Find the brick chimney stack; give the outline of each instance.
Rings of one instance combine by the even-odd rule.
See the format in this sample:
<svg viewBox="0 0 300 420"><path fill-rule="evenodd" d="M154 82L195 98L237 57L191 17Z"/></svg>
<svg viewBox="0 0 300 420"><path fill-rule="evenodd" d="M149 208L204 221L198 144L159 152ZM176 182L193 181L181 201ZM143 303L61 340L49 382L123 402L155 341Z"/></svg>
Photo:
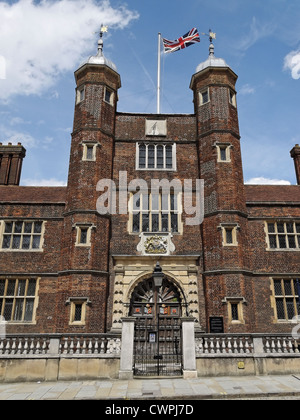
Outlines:
<svg viewBox="0 0 300 420"><path fill-rule="evenodd" d="M0 142L0 185L19 185L22 165L23 159L26 155L26 151L22 144L12 145L12 143L8 143L8 145L4 145Z"/></svg>
<svg viewBox="0 0 300 420"><path fill-rule="evenodd" d="M300 185L300 148L299 144L296 144L294 148L290 151L291 156L294 160L296 174L297 184Z"/></svg>

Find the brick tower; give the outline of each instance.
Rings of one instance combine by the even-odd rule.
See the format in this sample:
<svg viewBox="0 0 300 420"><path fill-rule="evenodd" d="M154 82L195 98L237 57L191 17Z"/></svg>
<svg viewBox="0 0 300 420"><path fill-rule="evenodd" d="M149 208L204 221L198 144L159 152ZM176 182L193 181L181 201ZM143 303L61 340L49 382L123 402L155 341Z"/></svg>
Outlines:
<svg viewBox="0 0 300 420"><path fill-rule="evenodd" d="M91 57L75 71L76 89L76 99L70 157L67 196L64 217L64 229L62 245L61 271L58 283L57 304L57 312L59 316L57 323L57 331L72 330L72 325L79 331L82 322L82 331L104 332L105 328L108 279L110 218L105 216L100 216L96 210L97 193L96 188L97 182L102 179L112 179L114 144L114 126L117 98L117 91L120 87L120 77L114 64L103 56L103 48L102 33L100 33L97 55ZM69 323L65 321L70 317Z"/></svg>
<svg viewBox="0 0 300 420"><path fill-rule="evenodd" d="M197 122L198 155L200 171L200 177L204 179L205 217L202 228L204 255L204 285L206 292L206 309L210 317L223 317L224 325L228 325L233 317L240 319L247 320L248 328L252 321L247 317L249 306L243 305L251 300L251 291L246 289L245 274L249 270L247 258L247 215L240 146L240 140L235 85L237 76L226 63L223 59L216 58L214 54L214 46L211 42L207 60L199 65L192 79L190 87L194 92L194 103ZM231 331L243 331L243 322L232 326ZM211 319L207 319L207 330ZM237 312L243 315L238 317Z"/></svg>
<svg viewBox="0 0 300 420"><path fill-rule="evenodd" d="M296 144L294 148L292 149L290 153L292 158L294 159L295 171L296 175L297 185L300 185L300 148L299 144Z"/></svg>
<svg viewBox="0 0 300 420"><path fill-rule="evenodd" d="M21 173L22 163L25 156L26 152L25 148L19 143L16 145L12 145L12 143L8 143L8 145L3 145L0 142L0 185L19 185Z"/></svg>

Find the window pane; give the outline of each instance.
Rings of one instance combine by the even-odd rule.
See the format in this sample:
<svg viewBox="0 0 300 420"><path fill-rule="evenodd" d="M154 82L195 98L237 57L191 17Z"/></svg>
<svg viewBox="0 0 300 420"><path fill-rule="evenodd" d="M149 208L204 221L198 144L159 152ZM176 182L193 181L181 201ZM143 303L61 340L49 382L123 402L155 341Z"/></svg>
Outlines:
<svg viewBox="0 0 300 420"><path fill-rule="evenodd" d="M269 235L269 240L270 248L275 249L277 248L276 237L276 235Z"/></svg>
<svg viewBox="0 0 300 420"><path fill-rule="evenodd" d="M33 310L34 303L34 299L26 299L25 309L24 320L25 321L30 321L32 320Z"/></svg>
<svg viewBox="0 0 300 420"><path fill-rule="evenodd" d="M22 228L23 222L15 222L14 231L14 233L20 233L22 232Z"/></svg>
<svg viewBox="0 0 300 420"><path fill-rule="evenodd" d="M220 157L222 161L226 161L226 148L224 147L220 147Z"/></svg>
<svg viewBox="0 0 300 420"><path fill-rule="evenodd" d="M279 243L279 247L282 248L282 249L287 247L286 240L286 239L285 235L278 235Z"/></svg>
<svg viewBox="0 0 300 420"><path fill-rule="evenodd" d="M30 279L28 283L27 296L35 296L36 282L36 280L34 279Z"/></svg>
<svg viewBox="0 0 300 420"><path fill-rule="evenodd" d="M293 279L294 287L295 296L299 296L300 284L300 279L295 279L294 281Z"/></svg>
<svg viewBox="0 0 300 420"><path fill-rule="evenodd" d="M171 194L170 197L171 206L171 210L178 210L177 199L177 195Z"/></svg>
<svg viewBox="0 0 300 420"><path fill-rule="evenodd" d="M24 224L24 233L31 233L32 225L32 223L31 222L27 222L25 223Z"/></svg>
<svg viewBox="0 0 300 420"><path fill-rule="evenodd" d="M163 160L164 162L163 155L164 150L163 146L157 146L157 168L161 169L162 167L163 169Z"/></svg>
<svg viewBox="0 0 300 420"><path fill-rule="evenodd" d="M13 303L13 299L5 299L5 304L4 308L3 315L5 319L5 320L10 321L11 319Z"/></svg>
<svg viewBox="0 0 300 420"><path fill-rule="evenodd" d="M16 280L9 280L8 283L6 295L9 296L14 296L15 292L15 288Z"/></svg>
<svg viewBox="0 0 300 420"><path fill-rule="evenodd" d="M274 285L275 295L282 295L282 293L281 280L274 280Z"/></svg>
<svg viewBox="0 0 300 420"><path fill-rule="evenodd" d="M286 299L287 312L288 318L289 320L293 318L295 314L294 311L294 302L292 298L288 298L290 299Z"/></svg>
<svg viewBox="0 0 300 420"><path fill-rule="evenodd" d="M79 90L79 101L83 101L84 99L84 89L85 88Z"/></svg>
<svg viewBox="0 0 300 420"><path fill-rule="evenodd" d="M289 233L293 233L294 231L294 224L292 223L286 223L287 232Z"/></svg>
<svg viewBox="0 0 300 420"><path fill-rule="evenodd" d="M292 292L291 281L289 280L284 280L284 287L285 295L290 295L294 294Z"/></svg>
<svg viewBox="0 0 300 420"><path fill-rule="evenodd" d="M8 249L10 248L11 236L12 235L4 235L3 237L2 248L4 249Z"/></svg>
<svg viewBox="0 0 300 420"><path fill-rule="evenodd" d="M105 89L105 101L109 103L110 103L110 99L111 99L112 92L107 89Z"/></svg>
<svg viewBox="0 0 300 420"><path fill-rule="evenodd" d="M81 321L82 315L82 304L75 304L74 319L74 321Z"/></svg>
<svg viewBox="0 0 300 420"><path fill-rule="evenodd" d="M155 232L159 231L159 215L157 214L152 214L152 231Z"/></svg>
<svg viewBox="0 0 300 420"><path fill-rule="evenodd" d="M284 306L283 299L276 299L276 303L277 317L279 319L285 319Z"/></svg>
<svg viewBox="0 0 300 420"><path fill-rule="evenodd" d="M140 194L134 194L132 198L133 202L133 210L140 210L141 201L141 197Z"/></svg>
<svg viewBox="0 0 300 420"><path fill-rule="evenodd" d="M142 231L144 232L148 232L149 230L149 214L147 213L143 213L142 216Z"/></svg>
<svg viewBox="0 0 300 420"><path fill-rule="evenodd" d="M146 146L144 145L140 145L139 148L139 168L144 168L146 167L145 162L146 164Z"/></svg>
<svg viewBox="0 0 300 420"><path fill-rule="evenodd" d="M203 93L202 91L202 102L203 104L208 102L208 91L204 91Z"/></svg>
<svg viewBox="0 0 300 420"><path fill-rule="evenodd" d="M20 242L21 236L17 235L13 235L12 245L12 249L19 249L20 247Z"/></svg>
<svg viewBox="0 0 300 420"><path fill-rule="evenodd" d="M5 233L12 233L12 229L13 223L11 222L6 222L5 225Z"/></svg>
<svg viewBox="0 0 300 420"><path fill-rule="evenodd" d="M32 248L34 249L38 249L40 246L40 235L33 235L32 244Z"/></svg>
<svg viewBox="0 0 300 420"><path fill-rule="evenodd" d="M275 224L273 223L268 223L268 232L271 233L275 233Z"/></svg>
<svg viewBox="0 0 300 420"><path fill-rule="evenodd" d="M238 313L238 304L236 303L232 303L231 306L232 316L232 320L238 321L239 320Z"/></svg>
<svg viewBox="0 0 300 420"><path fill-rule="evenodd" d="M41 233L42 229L42 222L35 222L34 225L34 233Z"/></svg>
<svg viewBox="0 0 300 420"><path fill-rule="evenodd" d="M233 236L232 229L228 228L225 229L226 235L226 243L228 244L232 244L233 242Z"/></svg>
<svg viewBox="0 0 300 420"><path fill-rule="evenodd" d="M277 223L277 229L278 233L284 233L284 223Z"/></svg>
<svg viewBox="0 0 300 420"><path fill-rule="evenodd" d="M149 145L148 148L148 168L154 168L154 147L153 145Z"/></svg>
<svg viewBox="0 0 300 420"><path fill-rule="evenodd" d="M300 223L296 223L296 232L299 233L300 233Z"/></svg>
<svg viewBox="0 0 300 420"><path fill-rule="evenodd" d="M23 310L23 306L24 300L22 299L16 299L15 305L14 316L14 320L19 321L23 320L22 319Z"/></svg>
<svg viewBox="0 0 300 420"><path fill-rule="evenodd" d="M30 245L30 240L31 236L29 235L24 235L22 241L22 249L29 249Z"/></svg>
<svg viewBox="0 0 300 420"><path fill-rule="evenodd" d="M132 227L133 232L139 232L140 230L140 213L134 213L133 216L133 229Z"/></svg>
<svg viewBox="0 0 300 420"><path fill-rule="evenodd" d="M171 213L171 228L172 232L178 232L178 217L176 213Z"/></svg>
<svg viewBox="0 0 300 420"><path fill-rule="evenodd" d="M93 159L93 151L94 147L92 146L86 146L86 159L91 160Z"/></svg>
<svg viewBox="0 0 300 420"><path fill-rule="evenodd" d="M18 283L16 295L19 296L25 296L25 290L26 284L26 280L19 280Z"/></svg>
<svg viewBox="0 0 300 420"><path fill-rule="evenodd" d="M169 219L168 215L169 217L168 213L163 213L162 216L162 232L168 232L169 230L168 223Z"/></svg>
<svg viewBox="0 0 300 420"><path fill-rule="evenodd" d="M166 151L166 168L172 168L172 146L168 145L167 145L165 149Z"/></svg>
<svg viewBox="0 0 300 420"><path fill-rule="evenodd" d="M80 243L82 244L86 244L87 242L87 235L88 229L86 228L80 228Z"/></svg>
<svg viewBox="0 0 300 420"><path fill-rule="evenodd" d="M288 236L289 248L295 249L293 248L296 248L296 243L295 236L290 235Z"/></svg>
<svg viewBox="0 0 300 420"><path fill-rule="evenodd" d="M5 287L5 280L0 280L0 296L3 296L4 295Z"/></svg>

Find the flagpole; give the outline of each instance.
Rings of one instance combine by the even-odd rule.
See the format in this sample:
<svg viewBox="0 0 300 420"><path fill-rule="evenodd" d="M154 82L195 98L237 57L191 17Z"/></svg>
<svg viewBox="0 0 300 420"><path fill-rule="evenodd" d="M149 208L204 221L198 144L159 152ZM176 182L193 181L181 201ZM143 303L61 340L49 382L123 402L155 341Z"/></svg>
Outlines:
<svg viewBox="0 0 300 420"><path fill-rule="evenodd" d="M157 114L160 114L160 88L161 70L161 50L160 52L161 44L161 33L158 33L158 59L157 78Z"/></svg>

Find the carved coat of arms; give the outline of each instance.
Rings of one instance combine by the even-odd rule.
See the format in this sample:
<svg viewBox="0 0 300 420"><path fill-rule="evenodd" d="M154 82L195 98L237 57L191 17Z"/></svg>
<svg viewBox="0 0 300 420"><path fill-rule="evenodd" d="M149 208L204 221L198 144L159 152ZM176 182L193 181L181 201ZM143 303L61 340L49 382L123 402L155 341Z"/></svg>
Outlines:
<svg viewBox="0 0 300 420"><path fill-rule="evenodd" d="M167 253L168 243L167 238L162 236L156 235L147 238L144 243L145 252L148 254L163 254Z"/></svg>

